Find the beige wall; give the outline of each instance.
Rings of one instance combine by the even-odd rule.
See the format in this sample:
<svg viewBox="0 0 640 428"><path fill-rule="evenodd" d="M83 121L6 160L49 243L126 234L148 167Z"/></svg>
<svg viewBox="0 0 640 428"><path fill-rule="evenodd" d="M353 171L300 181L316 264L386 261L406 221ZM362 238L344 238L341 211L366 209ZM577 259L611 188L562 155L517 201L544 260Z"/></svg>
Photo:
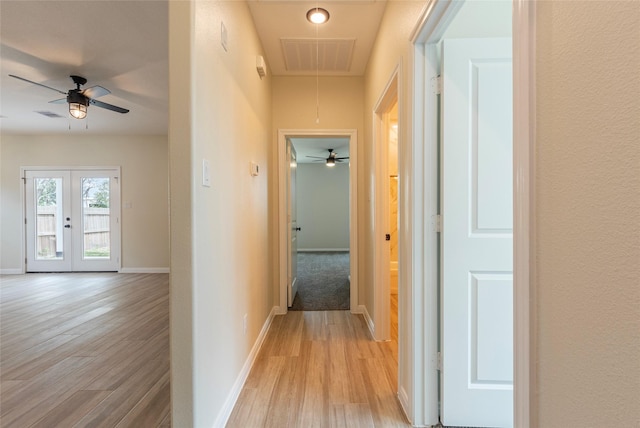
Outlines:
<svg viewBox="0 0 640 428"><path fill-rule="evenodd" d="M302 230L297 234L298 240L298 250L349 250L349 165L345 163L338 163L333 167L328 167L323 163L298 163L297 168L296 186L297 210L297 224Z"/></svg>
<svg viewBox="0 0 640 428"><path fill-rule="evenodd" d="M63 166L67 167L82 166L121 166L121 202L130 202L131 208L122 207L122 253L121 262L123 270L169 268L168 182L167 136L132 136L58 135L39 136L23 135L3 135L0 140L1 166L1 254L0 269L4 272L21 271L25 252L22 248L22 220L20 166Z"/></svg>
<svg viewBox="0 0 640 428"><path fill-rule="evenodd" d="M320 123L316 123L316 77L296 77L274 76L272 105L273 123L271 157L273 166L277 169L277 133L279 129L333 130L338 129L356 129L358 138L358 163L360 169L369 142L364 139L364 112L363 108L364 92L364 81L362 77L320 77L319 82L320 106L319 111ZM278 198L278 175L275 169L270 177L270 192L272 203L270 214L272 219L272 254L278 255ZM364 250L364 241L362 237L366 232L366 224L362 215L367 198L362 170L358 169L358 207L360 217L357 222L359 241L357 245L359 255ZM279 297L279 284L278 271L273 271L274 294ZM357 278L362 278L362 262ZM276 255L274 266L278 266L279 261ZM359 305L363 299L359 297ZM359 285L363 280L359 279Z"/></svg>
<svg viewBox="0 0 640 428"><path fill-rule="evenodd" d="M273 260L270 253L268 176L272 174L269 155L271 147L271 77L260 79L256 71L256 55L264 55L245 2L196 1L192 2L170 2L171 117L169 141L171 155L172 277L172 356L173 426L212 427L221 414L257 338L274 305L273 289L271 284ZM211 187L202 187L202 159L210 160ZM220 42L221 21L228 31L228 51L223 50ZM251 161L259 163L260 175L251 177L249 166ZM247 315L247 332L243 332L243 317Z"/></svg>
<svg viewBox="0 0 640 428"><path fill-rule="evenodd" d="M537 427L640 426L640 2L603 1L583 2L537 2L537 98L536 237L537 349L531 357L537 364L538 390L533 392L538 398Z"/></svg>

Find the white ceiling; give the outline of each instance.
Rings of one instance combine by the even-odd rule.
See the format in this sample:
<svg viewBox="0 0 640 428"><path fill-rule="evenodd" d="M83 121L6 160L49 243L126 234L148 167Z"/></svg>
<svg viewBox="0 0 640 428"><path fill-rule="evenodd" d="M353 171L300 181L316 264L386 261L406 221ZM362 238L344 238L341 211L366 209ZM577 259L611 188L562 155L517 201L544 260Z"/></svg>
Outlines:
<svg viewBox="0 0 640 428"><path fill-rule="evenodd" d="M122 134L166 134L168 117L168 0L108 1L92 0L78 1L43 0L38 1L0 0L0 129L3 133ZM353 40L353 51L346 71L320 71L325 75L360 75L364 73L387 0L325 0L319 6L329 10L331 17L327 23L318 27L317 35L327 47L328 55L332 45L343 46L342 40ZM316 26L306 21L306 12L319 3L294 0L250 0L248 4L265 51L268 72L278 75L303 75L316 73L307 71L286 71L281 39L307 40L316 38ZM121 114L89 105L88 120L69 120L67 103L50 105L49 101L62 98L60 93L9 77L10 73L66 92L74 87L69 75L81 75L89 81L85 87L100 85L112 91L99 100L129 109L129 113ZM37 111L56 113L62 118L49 118ZM327 56L319 61L325 65L330 62Z"/></svg>
<svg viewBox="0 0 640 428"><path fill-rule="evenodd" d="M321 51L320 62L321 66L320 73L324 75L363 75L376 37L386 4L386 0L325 0L321 2L292 0L249 0L249 5L257 30L265 51L269 67L273 75L315 75L315 57L314 40L319 38L321 47L332 42L354 41L353 53L348 70L333 70L328 59L332 54L331 50ZM311 70L295 71L288 71L285 64L285 53L281 42L286 39L298 40L309 49ZM330 17L326 24L318 25L310 23L306 18L307 10L319 6L329 11ZM337 59L342 58L338 52ZM325 51L328 57L322 56Z"/></svg>
<svg viewBox="0 0 640 428"><path fill-rule="evenodd" d="M3 133L35 133L166 134L168 113L168 3L164 1L4 1L0 2L0 124ZM59 93L9 77L9 73L65 91L75 87L69 76L73 74L85 77L88 81L86 86L101 85L112 92L102 97L100 101L130 109L130 113L122 114L92 106L88 110L88 121L69 119L67 104L49 104L48 101L63 98ZM60 118L45 117L35 111L48 111L64 116Z"/></svg>

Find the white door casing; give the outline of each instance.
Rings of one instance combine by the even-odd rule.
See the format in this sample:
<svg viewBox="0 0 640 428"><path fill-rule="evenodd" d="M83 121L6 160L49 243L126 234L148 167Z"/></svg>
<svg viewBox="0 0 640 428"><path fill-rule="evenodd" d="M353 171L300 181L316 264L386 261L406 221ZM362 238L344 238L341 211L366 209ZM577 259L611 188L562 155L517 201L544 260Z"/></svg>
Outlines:
<svg viewBox="0 0 640 428"><path fill-rule="evenodd" d="M287 150L289 161L289 183L287 187L288 193L287 203L288 207L288 219L289 245L290 243L288 265L289 263L289 272L287 293L288 307L292 306L298 288L297 279L297 233L298 229L297 220L297 199L296 195L297 189L297 155L295 149L289 138L287 140Z"/></svg>
<svg viewBox="0 0 640 428"><path fill-rule="evenodd" d="M513 144L511 39L455 39L444 41L443 53L442 136L442 316L442 424L451 426L504 427L513 426L513 207L512 162Z"/></svg>
<svg viewBox="0 0 640 428"><path fill-rule="evenodd" d="M389 191L389 156L388 152L389 118L389 113L396 103L400 110L399 90L401 68L399 64L393 71L389 80L379 99L374 106L373 119L374 136L373 137L375 177L374 186L374 216L373 223L374 245L373 251L374 263L374 275L373 280L374 296L373 320L368 322L370 330L375 340L381 341L390 340L390 242L384 237L390 232ZM398 130L398 146L400 152L400 130ZM402 254L402 248L399 241L399 249ZM404 340L403 336L399 335L399 340ZM402 240L399 232L398 239Z"/></svg>
<svg viewBox="0 0 640 428"><path fill-rule="evenodd" d="M343 137L349 137L349 182L350 190L349 231L350 237L349 241L350 265L350 310L354 313L363 313L363 308L358 303L358 203L358 170L357 166L358 150L357 130L353 129L278 129L278 138L278 252L279 259L278 272L278 294L276 313L283 314L287 312L288 299L287 284L289 269L290 248L287 215L287 191L290 160L287 151L287 139L293 137L316 137L320 136Z"/></svg>
<svg viewBox="0 0 640 428"><path fill-rule="evenodd" d="M438 296L438 234L434 219L439 211L438 166L439 162L438 113L438 97L434 96L431 83L440 73L439 65L440 55L439 43L449 24L465 1L430 0L425 6L410 37L413 46L413 82L408 82L413 98L412 106L411 147L412 157L406 171L411 190L408 194L410 223L408 227L415 236L415 244L407 262L411 264L412 279L407 284L411 299L403 306L409 320L411 364L405 369L401 363L399 370L408 370L407 397L398 396L414 426L435 425L439 422L437 351L439 334L437 330ZM534 172L536 127L535 95L536 45L536 3L529 0L513 0L512 31L513 42L514 134L513 184L514 188L514 426L525 428L534 425L535 399L531 392L535 387L535 367L531 362L535 349L531 343L535 297L535 176Z"/></svg>

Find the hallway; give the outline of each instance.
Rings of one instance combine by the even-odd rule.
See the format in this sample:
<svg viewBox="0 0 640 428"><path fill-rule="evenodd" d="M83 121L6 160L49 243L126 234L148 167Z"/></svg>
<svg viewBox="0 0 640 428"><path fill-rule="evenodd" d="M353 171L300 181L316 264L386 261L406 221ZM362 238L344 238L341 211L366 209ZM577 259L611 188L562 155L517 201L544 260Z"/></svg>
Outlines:
<svg viewBox="0 0 640 428"><path fill-rule="evenodd" d="M362 316L343 311L290 312L275 318L255 363L228 422L227 427L334 427L353 426L370 427L374 426L395 427L411 426L406 420L396 397L397 385L397 334L392 342L375 342L371 340L366 324Z"/></svg>

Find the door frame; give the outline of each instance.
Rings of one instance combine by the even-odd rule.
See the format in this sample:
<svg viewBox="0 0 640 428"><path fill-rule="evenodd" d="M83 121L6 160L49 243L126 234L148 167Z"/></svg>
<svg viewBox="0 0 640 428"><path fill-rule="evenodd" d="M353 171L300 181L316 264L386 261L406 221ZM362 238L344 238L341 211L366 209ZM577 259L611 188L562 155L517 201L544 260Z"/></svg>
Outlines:
<svg viewBox="0 0 640 428"><path fill-rule="evenodd" d="M287 278L288 262L287 223L286 190L289 161L287 157L286 142L287 138L349 137L349 145L350 211L349 217L350 235L350 309L352 313L360 313L361 309L358 304L358 241L357 220L358 216L357 155L357 129L279 129L277 138L278 172L278 238L279 246L278 250L279 256L279 293L277 314L286 314L288 310L287 301Z"/></svg>
<svg viewBox="0 0 640 428"><path fill-rule="evenodd" d="M373 320L369 326L374 339L378 341L385 341L390 339L390 261L389 246L383 238L390 228L388 175L388 136L384 134L385 128L385 116L395 100L398 110L398 120L400 124L403 113L400 85L402 72L400 63L393 71L373 110L373 153L375 177L374 204L373 234L374 250L374 272L373 281L374 297ZM403 243L401 229L402 225L398 225L398 299L401 300L400 292L405 288L399 284L404 276L401 271L403 252ZM398 164L402 157L400 152L404 150L402 129L398 125ZM402 341L405 337L398 333L398 340ZM399 216L402 217L401 204L399 204ZM401 166L398 165L398 176L400 177Z"/></svg>
<svg viewBox="0 0 640 428"><path fill-rule="evenodd" d="M414 383L407 402L403 403L414 425L438 425L438 364L437 360L438 332L437 312L438 264L438 233L434 221L438 212L438 167L437 102L431 93L429 82L439 74L436 45L464 2L443 0L430 0L425 6L410 38L414 47L413 58L414 90L412 125L413 129L411 174L413 178L411 225L417 242L413 245L411 294L413 302L402 309L408 311L413 356L410 371L413 375ZM513 0L512 24L513 62L513 104L514 256L514 427L525 428L535 425L535 395L530 393L535 389L535 367L531 359L535 349L535 220L533 213L535 207L535 72L536 2L528 0Z"/></svg>
<svg viewBox="0 0 640 428"><path fill-rule="evenodd" d="M111 170L116 171L119 200L113 208L113 212L117 215L117 230L112 232L111 236L112 242L112 252L117 256L116 265L116 270L120 272L122 265L121 242L122 224L121 205L120 201L122 197L121 192L121 166L20 166L20 178L22 182L21 200L20 202L22 213L22 219L26 219L26 199L25 195L26 189L26 171L82 171ZM27 234L26 220L22 222L21 245L21 252L24 256L21 261L21 274L26 274L26 268L27 250L26 246Z"/></svg>

